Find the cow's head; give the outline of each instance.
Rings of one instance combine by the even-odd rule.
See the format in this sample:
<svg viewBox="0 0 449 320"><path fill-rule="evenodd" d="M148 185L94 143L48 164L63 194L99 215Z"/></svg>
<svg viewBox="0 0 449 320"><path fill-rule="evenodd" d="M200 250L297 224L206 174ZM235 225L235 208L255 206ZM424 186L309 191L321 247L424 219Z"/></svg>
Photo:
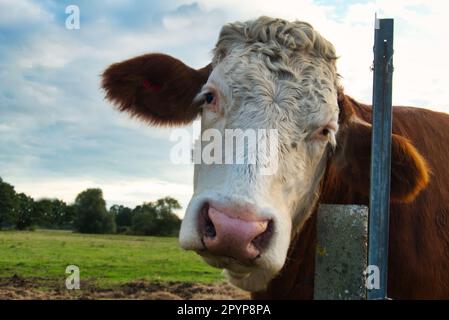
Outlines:
<svg viewBox="0 0 449 320"><path fill-rule="evenodd" d="M342 145L353 146L346 141L350 135L359 135L358 140L370 141L370 126L346 116L344 126L340 112L338 78L335 65L336 57L334 47L307 23L286 21L264 17L244 23L233 23L223 27L216 45L212 64L200 70L190 68L178 60L162 54L148 54L110 66L103 74L103 85L109 98L122 110L141 118L154 125L185 125L201 115L202 131L213 129L225 136L225 129L255 129L277 129L276 151L266 148L264 157L278 164L272 174L263 174L261 161L249 163L247 155L243 164L200 164L195 166L194 193L186 212L180 234L180 243L183 248L197 251L211 265L225 269L230 281L241 288L251 291L262 290L284 265L292 234L299 230L311 213L319 194L320 184L330 157L342 137ZM409 165L415 176L410 179L410 192L401 188L404 197L415 190L422 173L416 169L423 160L412 146L404 139L397 137L393 139L393 150L400 150L400 165L405 175ZM369 154L363 157L349 147L341 148L339 158L352 157L351 161L339 161L356 167L359 160L365 164ZM339 128L345 128L346 134L339 133Z"/></svg>

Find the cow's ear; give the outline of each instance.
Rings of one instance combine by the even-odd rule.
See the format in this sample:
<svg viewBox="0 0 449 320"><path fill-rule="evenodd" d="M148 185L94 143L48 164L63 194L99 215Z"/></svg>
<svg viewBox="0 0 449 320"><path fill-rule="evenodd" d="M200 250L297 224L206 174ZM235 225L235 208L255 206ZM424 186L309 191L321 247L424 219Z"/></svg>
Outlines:
<svg viewBox="0 0 449 320"><path fill-rule="evenodd" d="M199 107L192 104L193 99L207 80L211 70L210 65L198 70L192 69L180 61L170 56L162 54L147 54L109 66L102 75L102 86L106 93L106 97L117 106L120 111L125 111L154 125L179 125L186 124L194 120L199 112Z"/></svg>
<svg viewBox="0 0 449 320"><path fill-rule="evenodd" d="M371 145L372 127L370 124L357 119L357 121L350 121L342 128L343 130L339 136L335 164L342 179L351 185L354 189L363 194L368 195L370 187ZM409 140L397 134L392 134L391 162L391 188L390 197L392 202L401 202L405 203L413 201L422 189L426 187L429 181L429 168L424 158Z"/></svg>

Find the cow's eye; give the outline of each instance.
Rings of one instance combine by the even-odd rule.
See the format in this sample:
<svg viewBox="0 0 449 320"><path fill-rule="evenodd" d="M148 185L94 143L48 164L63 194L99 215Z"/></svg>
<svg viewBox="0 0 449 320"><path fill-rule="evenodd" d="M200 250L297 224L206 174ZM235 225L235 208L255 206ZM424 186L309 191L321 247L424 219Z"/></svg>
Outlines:
<svg viewBox="0 0 449 320"><path fill-rule="evenodd" d="M333 130L327 126L326 127L322 127L313 132L312 137L317 140L324 142L327 142L332 135Z"/></svg>
<svg viewBox="0 0 449 320"><path fill-rule="evenodd" d="M214 94L211 92L209 92L205 94L205 100L207 104L211 104L214 100Z"/></svg>
<svg viewBox="0 0 449 320"><path fill-rule="evenodd" d="M210 89L201 95L201 100L203 105L202 107L212 112L217 113L219 112L219 96L215 89L214 88L210 88Z"/></svg>

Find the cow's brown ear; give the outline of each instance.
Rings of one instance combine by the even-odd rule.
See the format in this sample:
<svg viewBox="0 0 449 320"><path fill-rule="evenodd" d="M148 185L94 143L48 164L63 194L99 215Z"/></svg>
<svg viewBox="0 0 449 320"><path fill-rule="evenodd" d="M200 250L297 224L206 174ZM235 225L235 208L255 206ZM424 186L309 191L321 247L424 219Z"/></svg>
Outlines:
<svg viewBox="0 0 449 320"><path fill-rule="evenodd" d="M104 72L102 76L102 86L106 92L106 97L117 106L120 111L125 111L154 125L179 125L186 124L194 120L199 112L198 107L191 104L193 99L207 80L211 70L210 65L198 70L192 69L180 61L170 56L162 54L147 54L135 58L111 65Z"/></svg>
<svg viewBox="0 0 449 320"><path fill-rule="evenodd" d="M341 133L338 149L337 148L335 165L342 179L351 184L352 188L363 194L368 195L370 187L371 143L371 138L372 128L370 124L360 121L351 121L343 128L344 132ZM392 141L391 168L391 190L390 197L392 202L401 202L405 203L413 201L418 194L426 187L429 181L429 168L424 158L413 145L409 140L397 134L392 134Z"/></svg>

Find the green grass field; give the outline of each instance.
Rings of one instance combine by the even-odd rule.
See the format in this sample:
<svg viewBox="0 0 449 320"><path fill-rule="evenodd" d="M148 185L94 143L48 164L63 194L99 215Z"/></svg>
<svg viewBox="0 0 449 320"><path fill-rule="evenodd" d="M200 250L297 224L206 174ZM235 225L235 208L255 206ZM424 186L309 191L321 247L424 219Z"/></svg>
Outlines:
<svg viewBox="0 0 449 320"><path fill-rule="evenodd" d="M87 235L64 231L37 230L32 232L10 231L0 231L0 277L10 277L17 275L24 278L33 277L58 280L66 278L65 269L68 265L77 265L80 269L81 280L93 281L98 287L117 285L137 280L160 281L177 281L201 283L212 283L222 281L223 277L220 270L209 267L195 253L182 250L179 246L176 238L147 237L114 235Z"/></svg>

